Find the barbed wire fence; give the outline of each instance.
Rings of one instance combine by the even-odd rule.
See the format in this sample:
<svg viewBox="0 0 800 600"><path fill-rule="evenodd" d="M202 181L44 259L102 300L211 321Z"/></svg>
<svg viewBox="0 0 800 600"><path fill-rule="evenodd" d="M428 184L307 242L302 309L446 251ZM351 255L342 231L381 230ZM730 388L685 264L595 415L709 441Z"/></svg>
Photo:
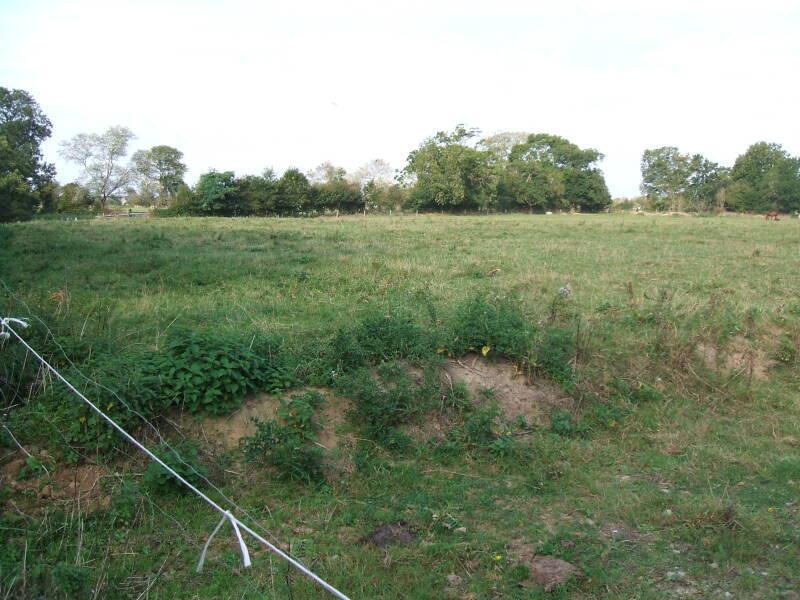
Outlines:
<svg viewBox="0 0 800 600"><path fill-rule="evenodd" d="M215 535L226 522L232 525L246 569L252 565L243 532L257 541L271 553L296 569L306 577L326 590L330 595L343 600L350 600L347 596L314 573L288 552L280 547L277 539L248 511L233 500L181 456L180 452L167 442L153 423L130 405L113 390L85 376L69 357L46 323L32 312L26 303L17 297L4 281L0 280L8 295L25 307L30 319L36 320L46 331L45 341L52 340L68 364L87 384L92 385L113 397L151 431L165 448L196 477L203 481L218 496L218 503L189 482L117 423L84 395L23 338L17 330L28 328L27 320L11 317L3 317L0 321L0 340L19 342L37 361L44 373L55 378L95 412L124 438L158 464L179 482L221 515L220 521L208 539L201 553L196 570L201 573L207 551ZM184 534L184 539L189 539L180 523L147 497L150 503L179 526ZM4 423L3 427L23 452L27 453ZM236 511L249 521L252 527L231 512ZM67 442L66 436L56 428L60 435ZM263 532L264 536L257 532L253 527ZM220 504L228 504L228 509ZM84 454L79 455L88 459Z"/></svg>

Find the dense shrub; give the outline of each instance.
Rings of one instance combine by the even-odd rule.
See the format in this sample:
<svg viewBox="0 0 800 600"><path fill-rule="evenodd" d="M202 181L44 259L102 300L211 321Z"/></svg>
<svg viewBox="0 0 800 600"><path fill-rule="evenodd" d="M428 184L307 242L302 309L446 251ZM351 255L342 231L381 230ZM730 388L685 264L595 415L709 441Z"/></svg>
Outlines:
<svg viewBox="0 0 800 600"><path fill-rule="evenodd" d="M399 450L405 448L409 442L408 438L399 431L398 426L408 421L410 417L427 407L425 395L421 388L415 387L409 379L394 371L391 365L382 365L379 369L381 381L376 380L367 368L336 378L336 391L351 398L354 408L350 415L353 422L364 428L366 437L372 439L388 448Z"/></svg>
<svg viewBox="0 0 800 600"><path fill-rule="evenodd" d="M217 334L188 334L174 335L169 341L164 354L153 360L162 379L162 394L172 402L190 412L204 412L217 415L226 414L238 408L246 395L259 391L277 392L291 386L292 380L277 343L268 339L259 339L248 345L238 338Z"/></svg>
<svg viewBox="0 0 800 600"><path fill-rule="evenodd" d="M128 431L141 425L140 415L147 418L160 414L170 406L170 402L162 397L160 377L153 369L150 354L133 352L128 354L90 360L77 367L68 366L60 368L61 372L77 389L115 422ZM128 444L110 424L60 382L52 380L26 409L12 413L12 420L20 424L14 428L24 431L26 436L47 438L86 450L110 450Z"/></svg>
<svg viewBox="0 0 800 600"><path fill-rule="evenodd" d="M567 437L572 437L585 435L588 431L588 424L580 419L574 418L572 414L568 411L560 408L555 408L550 414L550 418L551 430L555 433Z"/></svg>

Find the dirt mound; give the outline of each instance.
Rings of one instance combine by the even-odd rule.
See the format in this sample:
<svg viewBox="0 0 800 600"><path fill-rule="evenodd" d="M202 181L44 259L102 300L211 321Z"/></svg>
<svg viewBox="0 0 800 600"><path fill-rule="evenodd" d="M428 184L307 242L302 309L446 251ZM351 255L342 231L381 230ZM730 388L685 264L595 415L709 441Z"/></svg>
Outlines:
<svg viewBox="0 0 800 600"><path fill-rule="evenodd" d="M108 468L95 464L84 464L61 467L57 469L47 465L48 472L39 471L26 477L25 468L28 457L21 453L0 468L0 482L17 491L34 491L40 500L66 500L79 501L88 505L106 505L108 498L99 482L102 478L110 475ZM46 463L47 454L41 454L41 460Z"/></svg>
<svg viewBox="0 0 800 600"><path fill-rule="evenodd" d="M196 422L190 417L180 419L180 429L210 444L228 450L238 448L242 438L253 435L256 430L253 418L265 421L276 418L280 403L279 397L262 394L247 399L239 409L226 417L209 417L200 422ZM341 436L337 434L337 430L346 420L346 413L349 409L349 401L332 395L321 389L314 389L325 396L325 402L318 412L317 417L323 426L317 437L317 442L326 449L334 449L339 443ZM311 389L292 391L288 396L299 395Z"/></svg>
<svg viewBox="0 0 800 600"><path fill-rule="evenodd" d="M749 341L742 336L736 336L731 339L726 347L721 350L712 344L700 343L696 346L696 352L708 369L720 371L727 374L741 373L746 377L751 377L758 380L767 380L769 376L769 370L776 362L768 357L764 351L753 349Z"/></svg>
<svg viewBox="0 0 800 600"><path fill-rule="evenodd" d="M380 525L360 540L362 544L370 543L381 548L392 545L409 543L416 540L416 536L407 524L402 521L391 523L387 523Z"/></svg>
<svg viewBox="0 0 800 600"><path fill-rule="evenodd" d="M518 372L514 364L505 360L490 361L477 354L472 354L459 359L449 359L444 368L444 373L453 383L460 382L464 383L475 398L483 391L489 389L503 416L508 421L513 421L522 416L529 425L546 425L546 414L555 406L571 407L573 401L556 385L541 378L530 383L524 374Z"/></svg>
<svg viewBox="0 0 800 600"><path fill-rule="evenodd" d="M531 577L520 584L527 587L538 585L544 586L545 592L549 592L557 585L563 585L569 582L572 578L584 576L583 572L577 567L563 560L543 555L537 555L534 548L531 544L516 542L509 549L510 554L517 557L520 563L528 567Z"/></svg>

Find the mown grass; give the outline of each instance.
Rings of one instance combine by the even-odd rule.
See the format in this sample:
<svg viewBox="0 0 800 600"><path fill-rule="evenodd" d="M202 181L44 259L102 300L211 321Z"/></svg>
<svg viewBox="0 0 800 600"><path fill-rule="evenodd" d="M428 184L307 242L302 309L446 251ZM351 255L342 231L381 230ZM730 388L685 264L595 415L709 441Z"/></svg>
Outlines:
<svg viewBox="0 0 800 600"><path fill-rule="evenodd" d="M406 314L431 333L448 329L458 307L473 298L514 302L532 326L558 325L575 334L579 353L568 389L578 400L576 419L592 420L597 401L614 409L613 419L571 436L543 430L518 438L512 453L503 456L477 450L448 455L417 444L400 453L368 445L359 470L317 488L276 482L257 472L242 476L225 471L236 455L206 454L205 459L223 490L253 512L292 552L353 598L667 598L675 596L785 598L800 585L800 469L797 344L800 334L800 221L768 223L756 218L675 218L622 215L482 217L410 216L330 219L198 219L38 222L0 227L0 276L17 299L0 290L0 314L41 316L76 363L91 355L162 349L172 329L265 333L301 357L312 345L377 314ZM136 598L148 588L148 598L319 598L324 593L257 550L252 571L243 570L231 539L217 542L203 574L193 573L194 560L217 518L191 497L133 493L131 509L86 510L65 501L46 503L5 490L1 527L9 551L0 563L0 592L17 597L71 597L96 589L101 597ZM587 576L553 592L518 584L526 577L517 560L523 547L575 563ZM379 550L359 542L376 524L406 521L419 535L415 543ZM697 345L746 348L744 363L728 369L701 359ZM145 464L132 458L117 468L135 483ZM622 523L637 533L624 539L608 535L608 525ZM40 445L35 431L21 432L22 443ZM765 379L754 376L755 362L765 363ZM45 343L44 333L35 325L30 339ZM447 588L447 575L458 574L461 584ZM18 403L25 390L4 393ZM651 398L630 390L656 389ZM567 298L557 293L565 284L573 291ZM113 478L111 497L122 497Z"/></svg>

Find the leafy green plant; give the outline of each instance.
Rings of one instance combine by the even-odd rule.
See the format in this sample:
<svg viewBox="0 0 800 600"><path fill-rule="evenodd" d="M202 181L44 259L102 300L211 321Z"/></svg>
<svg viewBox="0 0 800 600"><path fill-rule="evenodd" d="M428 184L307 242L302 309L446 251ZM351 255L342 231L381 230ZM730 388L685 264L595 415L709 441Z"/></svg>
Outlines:
<svg viewBox="0 0 800 600"><path fill-rule="evenodd" d="M497 420L500 413L495 402L483 402L469 411L462 425L452 430L449 435L450 441L455 442L468 449L490 450L499 454L503 453L507 444L503 442L495 444L499 437L496 431ZM440 449L447 453L447 447Z"/></svg>
<svg viewBox="0 0 800 600"><path fill-rule="evenodd" d="M575 343L574 334L566 328L554 326L546 329L542 332L536 348L535 360L536 366L546 373L556 381L563 384L569 382L573 376L573 361L575 354Z"/></svg>
<svg viewBox="0 0 800 600"><path fill-rule="evenodd" d="M269 339L258 339L247 345L235 337L206 333L202 334L188 333L174 336L168 342L165 353L156 364L162 374L162 393L176 404L191 412L204 412L217 415L226 414L238 408L246 395L257 391L278 392L292 385L292 379L285 365L277 343Z"/></svg>
<svg viewBox="0 0 800 600"><path fill-rule="evenodd" d="M51 574L54 586L62 593L71 598L76 598L86 592L89 583L91 579L91 573L88 568L73 565L62 562L54 566Z"/></svg>
<svg viewBox="0 0 800 600"><path fill-rule="evenodd" d="M26 458L24 463L18 472L17 477L18 480L28 480L37 478L47 473L47 468L42 460L34 456L30 456Z"/></svg>
<svg viewBox="0 0 800 600"><path fill-rule="evenodd" d="M113 496L109 510L109 516L113 523L130 527L135 524L142 496L141 491L138 486L125 480Z"/></svg>
<svg viewBox="0 0 800 600"><path fill-rule="evenodd" d="M188 482L196 487L201 485L208 472L206 468L199 462L197 445L189 442L183 442L175 445L174 451L164 443L160 445L153 451L163 462ZM159 493L165 493L177 491L187 491L189 490L161 465L152 460L144 473L143 480L150 488Z"/></svg>
<svg viewBox="0 0 800 600"><path fill-rule="evenodd" d="M138 415L148 418L160 415L170 406L170 402L162 397L160 380L153 367L152 356L140 351L116 355L111 354L101 359L95 358L75 367L69 366L62 367L62 374L102 411L123 428L130 430L142 424ZM59 382L44 389L26 410L12 413L12 421L26 421L26 433L44 437L88 450L98 451L109 451L128 444L110 425L107 421Z"/></svg>
<svg viewBox="0 0 800 600"><path fill-rule="evenodd" d="M585 435L588 431L588 424L584 421L575 419L570 412L556 407L550 414L551 430L555 433L567 437L575 437Z"/></svg>
<svg viewBox="0 0 800 600"><path fill-rule="evenodd" d="M534 328L525 318L518 304L508 297L498 295L493 297L477 296L457 306L453 317L451 351L456 354L462 354L471 350L480 351L487 347L493 353L519 359L526 357L531 347Z"/></svg>
<svg viewBox="0 0 800 600"><path fill-rule="evenodd" d="M358 344L363 350L368 359L377 362L398 359L405 359L416 360L433 355L435 348L435 342L431 334L419 326L411 315L401 311L397 311L386 314L375 314L367 317L352 331Z"/></svg>
<svg viewBox="0 0 800 600"><path fill-rule="evenodd" d="M318 392L308 392L302 395L294 396L289 401L281 400L278 416L281 421L274 419L267 421L253 419L257 429L253 436L244 437L244 450L246 459L249 463L257 465L263 461L275 469L278 480L308 483L319 483L324 481L324 474L322 470L322 450L315 443L317 433L322 425L315 419L315 413L324 403L324 398Z"/></svg>
<svg viewBox="0 0 800 600"><path fill-rule="evenodd" d="M383 385L376 381L367 369L361 369L337 379L336 384L337 391L351 398L355 407L350 416L354 423L364 427L366 436L390 448L401 449L407 446L407 439L397 431L397 427L408 420L412 415L418 413L425 405L409 380L405 378L384 378Z"/></svg>
<svg viewBox="0 0 800 600"><path fill-rule="evenodd" d="M513 455L516 449L515 439L508 435L499 436L490 442L489 441L488 448L489 452L494 455L500 457L507 457Z"/></svg>

